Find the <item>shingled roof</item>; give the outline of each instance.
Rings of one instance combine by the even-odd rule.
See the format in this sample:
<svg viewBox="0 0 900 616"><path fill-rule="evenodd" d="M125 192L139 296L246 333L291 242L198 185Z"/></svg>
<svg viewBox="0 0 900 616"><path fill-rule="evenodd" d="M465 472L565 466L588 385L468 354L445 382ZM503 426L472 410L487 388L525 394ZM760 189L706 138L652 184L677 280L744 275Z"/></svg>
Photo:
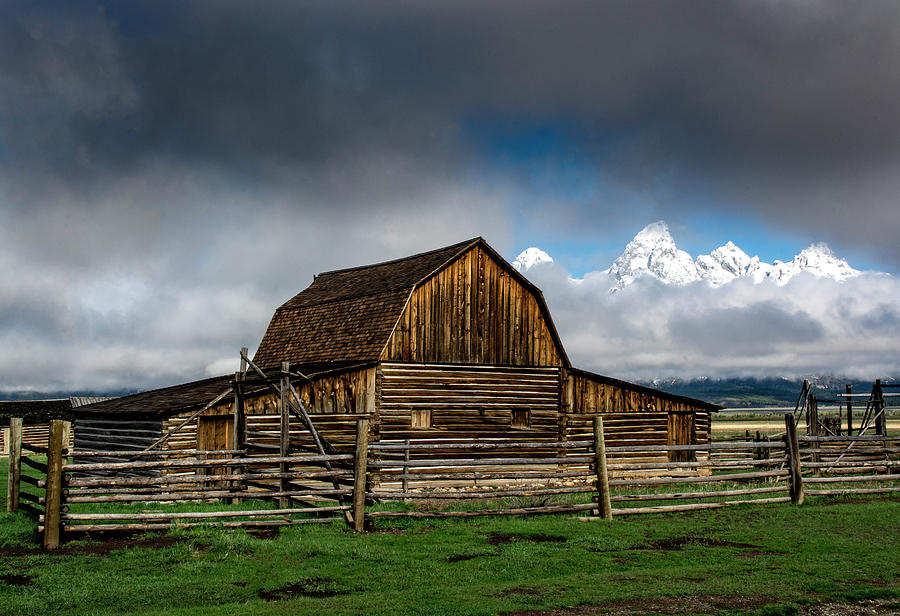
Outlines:
<svg viewBox="0 0 900 616"><path fill-rule="evenodd" d="M412 256L377 264L327 272L317 275L310 286L277 309L254 357L254 362L261 366L274 367L284 361L305 363L312 362L377 361L413 289L420 283L476 244L486 245L481 237L456 244Z"/></svg>

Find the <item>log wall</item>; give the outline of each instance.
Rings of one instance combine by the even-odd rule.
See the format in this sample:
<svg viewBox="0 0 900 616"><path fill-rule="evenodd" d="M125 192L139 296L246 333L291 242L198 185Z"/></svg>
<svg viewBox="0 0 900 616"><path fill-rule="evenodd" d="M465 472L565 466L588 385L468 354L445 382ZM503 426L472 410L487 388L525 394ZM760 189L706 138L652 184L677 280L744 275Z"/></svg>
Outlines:
<svg viewBox="0 0 900 616"><path fill-rule="evenodd" d="M404 364L386 362L380 366L380 407L374 423L380 439L433 438L508 438L534 440L546 439L556 441L558 431L560 370L554 367L534 368L458 365ZM431 427L413 428L412 413L420 410L431 411ZM520 421L525 418L524 425L514 425L514 412Z"/></svg>
<svg viewBox="0 0 900 616"><path fill-rule="evenodd" d="M22 442L26 445L30 444L42 447L46 447L48 442L49 427L49 423L38 423L34 424L23 424ZM0 428L0 455L9 455L9 427ZM70 439L66 447L72 448L72 435L70 432Z"/></svg>
<svg viewBox="0 0 900 616"><path fill-rule="evenodd" d="M466 363L488 365L543 366L562 366L562 354L552 334L547 315L541 309L541 304L535 294L481 248L476 246L414 290L385 348L382 359L388 361L431 363Z"/></svg>
<svg viewBox="0 0 900 616"><path fill-rule="evenodd" d="M121 414L105 416L81 416L74 420L72 431L75 451L103 451L107 450L130 451L141 451L155 442L162 434L162 421L158 416L152 415Z"/></svg>

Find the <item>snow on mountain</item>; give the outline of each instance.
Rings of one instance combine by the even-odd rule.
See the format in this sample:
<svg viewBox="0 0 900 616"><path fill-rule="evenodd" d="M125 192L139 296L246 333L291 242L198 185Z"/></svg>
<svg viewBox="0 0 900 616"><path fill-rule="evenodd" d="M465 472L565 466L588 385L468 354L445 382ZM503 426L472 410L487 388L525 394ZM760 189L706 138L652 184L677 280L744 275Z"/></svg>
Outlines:
<svg viewBox="0 0 900 616"><path fill-rule="evenodd" d="M536 247L530 247L519 254L512 264L515 268L521 272L525 272L535 265L542 263L552 263L553 259L549 254Z"/></svg>
<svg viewBox="0 0 900 616"><path fill-rule="evenodd" d="M825 243L816 243L803 250L789 262L775 261L773 265L762 261L758 256L751 257L730 241L708 254L700 255L695 260L686 252L678 249L665 221L658 221L648 225L638 233L608 270L600 273L610 276L610 293L618 292L643 277L653 278L667 285L682 286L702 280L711 286L718 287L737 279L749 279L758 284L768 280L782 287L799 273L809 273L819 277L841 281L860 274L843 259L836 256ZM537 247L530 247L518 255L513 264L518 270L523 272L540 263L553 263L551 256ZM570 279L574 282L582 282L577 279Z"/></svg>
<svg viewBox="0 0 900 616"><path fill-rule="evenodd" d="M787 262L775 261L767 278L773 279L779 286L785 285L791 278L803 272L807 272L819 277L829 278L840 281L860 274L861 272L851 267L845 259L837 257L825 243L814 243L794 257L793 261Z"/></svg>
<svg viewBox="0 0 900 616"><path fill-rule="evenodd" d="M611 291L619 290L644 276L652 276L667 284L684 285L700 279L697 266L689 254L677 248L665 222L659 221L646 226L627 246L624 251L614 262L608 271L615 281Z"/></svg>
<svg viewBox="0 0 900 616"><path fill-rule="evenodd" d="M750 257L741 249L729 240L726 244L714 250L708 255L699 255L695 261L701 278L713 286L720 286L740 277L750 277L757 283L762 281L768 275L772 268L770 264L760 261L758 256Z"/></svg>

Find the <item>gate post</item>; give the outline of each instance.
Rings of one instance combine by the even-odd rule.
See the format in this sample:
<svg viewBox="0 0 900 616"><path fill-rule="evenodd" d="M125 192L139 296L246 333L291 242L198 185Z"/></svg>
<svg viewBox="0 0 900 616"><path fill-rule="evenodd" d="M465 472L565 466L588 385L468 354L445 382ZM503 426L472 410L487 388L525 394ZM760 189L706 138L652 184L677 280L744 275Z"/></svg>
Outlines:
<svg viewBox="0 0 900 616"><path fill-rule="evenodd" d="M60 535L60 522L62 487L62 472L64 461L65 440L69 434L70 426L69 422L60 420L51 420L49 428L45 504L43 547L48 550L58 547Z"/></svg>
<svg viewBox="0 0 900 616"><path fill-rule="evenodd" d="M365 524L365 502L366 498L368 443L369 419L359 419L357 423L357 428L354 475L353 510L353 524L355 532L363 532Z"/></svg>
<svg viewBox="0 0 900 616"><path fill-rule="evenodd" d="M594 444L597 479L598 500L600 516L606 520L612 520L612 510L609 486L604 434L602 416L596 415L593 419Z"/></svg>
<svg viewBox="0 0 900 616"><path fill-rule="evenodd" d="M793 504L800 505L804 503L804 495L800 462L799 445L795 426L792 414L789 413L785 415L785 423L786 431L785 436L786 454L789 466L790 495Z"/></svg>
<svg viewBox="0 0 900 616"><path fill-rule="evenodd" d="M22 435L23 418L19 417L11 417L8 435L8 445L9 451L8 464L7 513L17 513L19 506L20 479L21 473L21 457Z"/></svg>

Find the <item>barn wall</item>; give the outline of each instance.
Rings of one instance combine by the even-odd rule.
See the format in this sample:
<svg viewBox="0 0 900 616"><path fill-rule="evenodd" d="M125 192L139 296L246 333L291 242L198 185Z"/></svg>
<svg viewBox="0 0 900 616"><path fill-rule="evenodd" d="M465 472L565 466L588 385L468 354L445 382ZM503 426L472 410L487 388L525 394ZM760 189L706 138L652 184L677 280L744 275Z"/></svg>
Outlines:
<svg viewBox="0 0 900 616"><path fill-rule="evenodd" d="M647 392L577 374L568 373L563 376L562 407L565 411L562 430L567 440L583 440L592 438L592 414L600 413L604 419L604 430L607 446L686 444L704 444L710 442L710 412L702 407L691 405L686 401L674 400ZM659 454L661 459L667 459L666 454ZM692 420L693 430L689 427Z"/></svg>
<svg viewBox="0 0 900 616"><path fill-rule="evenodd" d="M23 423L22 432L22 442L26 445L35 445L43 447L47 447L49 434L49 423L46 422L42 423ZM0 429L0 455L9 455L9 427L4 427ZM70 430L67 447L71 449L73 442L73 435Z"/></svg>
<svg viewBox="0 0 900 616"><path fill-rule="evenodd" d="M519 440L556 440L558 435L559 399L559 368L525 368L455 365L435 365L386 363L380 367L380 406L376 421L376 432L382 440L414 438L425 439L509 438ZM413 428L412 413L417 410L431 410L432 427ZM513 425L513 411L526 411L529 425L518 427Z"/></svg>
<svg viewBox="0 0 900 616"><path fill-rule="evenodd" d="M333 445L355 443L356 421L362 415L373 415L375 411L375 368L371 367L316 378L313 382L296 383L295 387L304 405L312 417L318 431ZM266 445L279 445L280 418L278 406L280 397L273 392L246 398L244 403L247 425L247 437L250 442ZM197 420L186 425L169 439L167 446L169 450L195 448L197 441ZM292 416L290 426L292 446L313 446L313 442L308 432L296 418ZM233 398L205 412L204 416L224 416L233 417ZM183 422L192 413L186 412L166 419L163 423L163 430L168 431Z"/></svg>
<svg viewBox="0 0 900 616"><path fill-rule="evenodd" d="M162 436L162 422L157 416L151 415L120 414L105 416L82 416L74 420L72 431L75 451L108 450L141 451L152 444Z"/></svg>
<svg viewBox="0 0 900 616"><path fill-rule="evenodd" d="M562 360L541 310L537 297L480 247L476 246L417 288L414 292L385 348L382 359L386 361L466 363L493 365L540 366L562 366Z"/></svg>

